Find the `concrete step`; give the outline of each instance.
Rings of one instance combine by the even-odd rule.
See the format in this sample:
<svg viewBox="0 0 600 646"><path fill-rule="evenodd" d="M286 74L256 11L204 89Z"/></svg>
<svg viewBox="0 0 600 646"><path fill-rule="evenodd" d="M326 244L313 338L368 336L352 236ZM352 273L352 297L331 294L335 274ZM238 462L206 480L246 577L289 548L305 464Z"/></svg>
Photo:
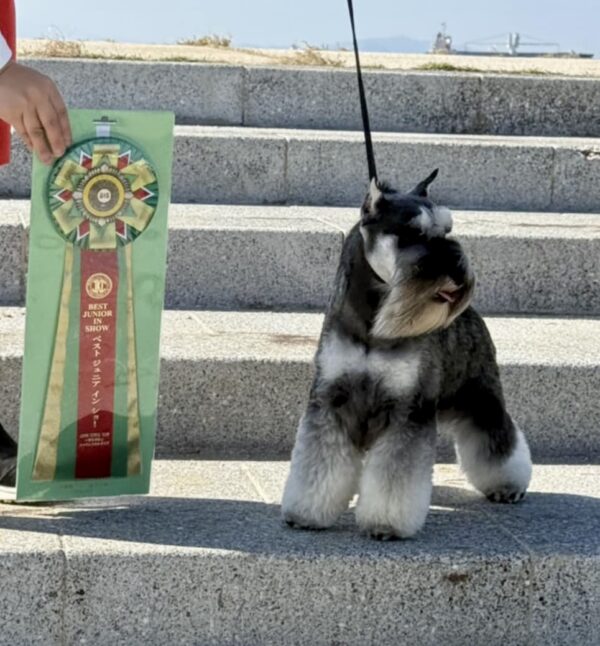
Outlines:
<svg viewBox="0 0 600 646"><path fill-rule="evenodd" d="M269 458L289 455L299 418L304 410L312 375L312 362L322 321L321 314L213 312L209 311L183 312L166 311L163 323L162 358L157 447L161 455L190 455ZM508 408L527 434L535 459L567 455L600 456L600 320L565 318L529 318L487 317L487 322L497 347ZM0 308L0 399L3 424L13 432L17 427L24 320L24 311L19 308ZM449 455L446 443L439 448L443 456Z"/></svg>
<svg viewBox="0 0 600 646"><path fill-rule="evenodd" d="M374 137L380 177L399 189L408 190L434 168L440 167L440 175L432 188L432 198L448 206L476 209L597 212L600 202L600 146L597 140L585 139L382 133ZM363 133L247 128L177 126L173 172L173 202L261 204L276 203L355 206L361 203L367 187ZM15 137L13 163L0 169L0 197L27 197L30 190L30 155Z"/></svg>
<svg viewBox="0 0 600 646"><path fill-rule="evenodd" d="M167 277L166 307L170 309L323 309L328 302L344 235L358 219L357 208L206 205L173 204L170 209L169 267ZM454 232L464 244L478 277L476 304L482 312L507 313L600 314L600 215L579 214L456 211ZM24 303L25 231L29 218L29 202L24 200L0 201L0 305L19 305Z"/></svg>
<svg viewBox="0 0 600 646"><path fill-rule="evenodd" d="M28 60L27 64L47 74L57 82L71 108L166 109L175 112L178 122L184 124L216 124L267 127L360 130L361 122L354 70L290 68L241 67L180 63L73 60ZM595 107L600 101L600 88L596 79L456 73L363 71L373 130L396 132L465 133L596 137L600 135L600 115ZM98 92L96 79L102 79L102 93Z"/></svg>
<svg viewBox="0 0 600 646"><path fill-rule="evenodd" d="M357 532L351 510L331 530L316 532L291 531L280 522L279 500L289 464L266 462L193 462L180 460L155 462L152 492L149 497L111 499L47 506L0 506L1 642L13 646L91 644L95 646L181 644L267 646L405 644L463 646L467 644L529 646L598 644L600 635L600 554L598 546L598 511L600 507L600 467L594 466L536 465L528 497L519 505L493 505L471 490L454 465L439 464L435 470L432 506L425 528L412 540L378 544Z"/></svg>

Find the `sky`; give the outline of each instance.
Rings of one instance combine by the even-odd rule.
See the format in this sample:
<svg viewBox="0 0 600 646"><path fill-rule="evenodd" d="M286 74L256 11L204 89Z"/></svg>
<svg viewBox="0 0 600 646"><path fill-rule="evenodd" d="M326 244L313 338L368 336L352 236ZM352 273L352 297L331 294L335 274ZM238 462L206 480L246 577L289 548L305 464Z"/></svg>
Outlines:
<svg viewBox="0 0 600 646"><path fill-rule="evenodd" d="M50 37L67 39L100 40L112 39L125 42L171 43L181 39L209 34L227 35L233 38L234 45L279 46L307 43L318 46L348 42L349 34L346 0L171 0L167 2L155 0L17 0L19 36L29 38ZM357 29L361 38L405 36L431 43L442 22L446 22L455 46L461 48L465 42L515 31L540 39L560 43L562 50L586 51L600 56L600 0L354 0Z"/></svg>

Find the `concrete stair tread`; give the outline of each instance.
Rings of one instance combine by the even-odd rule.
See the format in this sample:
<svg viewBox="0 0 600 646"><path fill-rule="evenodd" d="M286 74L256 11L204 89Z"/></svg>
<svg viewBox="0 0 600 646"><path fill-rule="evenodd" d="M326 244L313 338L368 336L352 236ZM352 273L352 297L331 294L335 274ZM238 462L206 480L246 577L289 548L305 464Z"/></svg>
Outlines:
<svg viewBox="0 0 600 646"><path fill-rule="evenodd" d="M229 361L249 360L283 362L310 362L314 356L323 318L321 313L275 312L204 311L177 311L167 310L164 314L162 330L162 357L167 358L181 358ZM497 348L499 364L557 365L595 367L600 365L600 319L568 317L486 316L485 320ZM17 307L0 307L0 354L16 356L22 352L25 309Z"/></svg>
<svg viewBox="0 0 600 646"><path fill-rule="evenodd" d="M278 68L173 62L156 62L29 59L28 63L57 81L69 107L173 110L179 123L192 123L360 130L361 122L354 70L330 68ZM600 96L596 79L517 75L420 71L385 71L364 69L364 78L373 129L412 132L481 132L514 134L599 136L600 124L595 107ZM103 92L99 94L90 79L103 78Z"/></svg>
<svg viewBox="0 0 600 646"><path fill-rule="evenodd" d="M537 136L513 135L431 133L411 132L389 132L373 131L373 141L384 143L430 144L434 143L453 144L464 146L514 146L532 148L557 148L574 149L583 148L592 152L600 152L600 148L597 138L591 137ZM175 125L175 137L205 137L229 139L263 139L293 141L317 141L365 142L362 130L306 129L269 127L206 125Z"/></svg>
<svg viewBox="0 0 600 646"><path fill-rule="evenodd" d="M0 505L0 555L3 576L0 603L12 621L3 637L9 643L33 643L40 633L46 643L142 644L149 643L342 644L393 643L446 644L482 643L499 644L588 643L600 628L597 606L600 577L600 552L597 536L600 501L600 467L591 465L536 465L528 497L518 506L492 505L470 489L455 465L440 464L435 467L432 507L424 530L413 540L379 544L358 533L350 511L328 532L298 532L283 526L278 505L288 466L287 462L199 462L179 460L155 462L151 495L29 507ZM20 602L33 597L39 602L33 615Z"/></svg>
<svg viewBox="0 0 600 646"><path fill-rule="evenodd" d="M167 309L230 309L323 310L328 301L345 233L354 225L358 218L358 208L286 206L205 205L176 203L170 206L169 222L170 230L166 297ZM462 241L478 279L475 304L485 313L530 313L600 315L600 218L599 214L454 210L455 234ZM0 305L21 305L24 301L26 229L29 218L29 202L25 200L2 200L0 204ZM568 284L570 289L556 288Z"/></svg>
<svg viewBox="0 0 600 646"><path fill-rule="evenodd" d="M169 206L169 225L171 229L234 231L312 231L321 233L334 232L347 232L359 219L359 207L276 205L235 205L213 204L174 203ZM461 237L509 237L600 240L600 213L571 213L453 209L454 229L452 234ZM0 199L0 226L19 225L28 226L30 214L30 201L25 199Z"/></svg>
<svg viewBox="0 0 600 646"><path fill-rule="evenodd" d="M198 320L208 333L202 346L211 356L255 358L258 354L261 358L279 361L305 359L312 359L322 324L323 315L313 313L232 312L196 311L188 315ZM597 365L600 361L600 319L588 319L545 317L502 317L486 316L485 319L497 347L499 363L532 363L538 365Z"/></svg>
<svg viewBox="0 0 600 646"><path fill-rule="evenodd" d="M323 552L327 555L350 556L353 541L359 542L361 551L386 558L420 557L424 551L481 555L489 554L491 545L479 542L465 545L453 541L453 519L434 512L453 509L484 518L492 518L527 549L545 552L558 542L583 556L600 554L597 536L576 534L578 524L593 524L597 518L581 518L579 523L574 522L578 509L565 506L564 527L548 525L546 533L538 534L535 525L548 510L543 499L575 498L578 494L600 506L600 464L534 464L533 478L523 505L493 505L471 487L456 463L437 463L434 470L434 491L431 508L433 513L418 540L393 542L390 549L380 543L360 536L349 513L333 527L333 533L289 531L278 518L280 500L289 467L289 461L156 459L154 463L151 490L149 496L127 496L38 505L0 504L0 550L19 551L26 546L9 540L10 531L17 531L23 518L22 531L37 531L24 519L38 520L40 533L86 538L109 539L116 551L136 545L142 551L154 551L158 547L185 547L232 550L244 553ZM261 532L218 538L225 530L232 530L244 519L236 518L236 502L248 502L250 513L262 506L275 521ZM177 503L189 510L198 505L198 518L180 518L194 523L194 531L183 531L177 522ZM202 514L202 508L209 500L216 516L231 506L231 513L222 513L222 521L230 527L212 526ZM173 522L158 525L152 520L143 526L144 513L162 511L167 514L173 506ZM97 523L93 534L84 524L78 529L77 515ZM126 523L119 519L122 510L123 515L135 514L140 522ZM274 534L286 539L283 551L274 546ZM563 534L560 541L555 540L570 523L575 535ZM464 518L464 526L475 525L476 518ZM80 546L93 548L93 542L82 540ZM509 552L519 551L516 542ZM215 531L215 536L208 538L209 530ZM43 522L50 521L44 531ZM56 525L65 525L65 532Z"/></svg>
<svg viewBox="0 0 600 646"><path fill-rule="evenodd" d="M174 229L183 229L227 231L271 231L284 232L309 231L321 233L334 232L346 233L359 219L359 209L351 207L317 207L305 206L172 204L169 211L170 227ZM453 209L454 228L452 234L461 239L470 237L485 238L575 239L600 240L600 215L592 213L565 213L467 210Z"/></svg>
<svg viewBox="0 0 600 646"><path fill-rule="evenodd" d="M278 458L286 455L291 448L298 422L304 410L313 374L312 364L323 315L310 313L243 312L219 311L166 311L163 322L161 380L159 393L157 449L161 456L199 455L206 457ZM544 458L571 455L587 458L600 455L600 438L598 434L600 374L600 319L542 317L485 317L496 345L508 409L528 435L534 456ZM0 407L4 426L15 434L18 424L24 320L24 308L2 307L0 311ZM449 455L447 442L440 445L440 455Z"/></svg>
<svg viewBox="0 0 600 646"><path fill-rule="evenodd" d="M432 196L446 205L474 209L594 212L600 203L598 176L600 148L596 139L586 138L376 133L375 146L381 177L400 189L407 190L435 167L442 169L432 189ZM195 126L176 126L175 131L173 177L173 200L177 202L277 204L346 205L359 204L365 192L366 180L363 136L360 131L300 130L274 128ZM27 196L30 190L30 155L15 137L12 164L0 170L0 195L6 197Z"/></svg>
<svg viewBox="0 0 600 646"><path fill-rule="evenodd" d="M359 209L351 207L317 207L305 206L172 204L169 211L170 227L177 229L194 229L228 231L312 231L321 233L332 232L347 232L359 219ZM467 210L453 209L454 227L452 234L460 238L471 237L542 238L600 240L600 215L593 213L565 213Z"/></svg>

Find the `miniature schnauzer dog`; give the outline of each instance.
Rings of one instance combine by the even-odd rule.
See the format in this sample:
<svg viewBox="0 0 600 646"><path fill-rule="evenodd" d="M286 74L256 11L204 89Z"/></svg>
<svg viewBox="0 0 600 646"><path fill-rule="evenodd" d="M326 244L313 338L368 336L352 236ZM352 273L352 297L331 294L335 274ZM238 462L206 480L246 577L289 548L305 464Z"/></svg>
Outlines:
<svg viewBox="0 0 600 646"><path fill-rule="evenodd" d="M523 498L531 477L531 461L527 440L506 411L493 342L481 317L470 305L475 278L460 244L447 236L452 226L450 211L428 200L427 189L437 174L437 170L406 195L373 180L361 210L361 219L346 237L315 360L316 372L310 393L308 406L299 426L282 503L283 518L290 526L300 528L327 528L346 510L354 494L359 494L355 512L358 526L377 540L412 537L424 525L430 503L437 427L446 427L453 436L459 463L471 484L493 502L517 502Z"/></svg>

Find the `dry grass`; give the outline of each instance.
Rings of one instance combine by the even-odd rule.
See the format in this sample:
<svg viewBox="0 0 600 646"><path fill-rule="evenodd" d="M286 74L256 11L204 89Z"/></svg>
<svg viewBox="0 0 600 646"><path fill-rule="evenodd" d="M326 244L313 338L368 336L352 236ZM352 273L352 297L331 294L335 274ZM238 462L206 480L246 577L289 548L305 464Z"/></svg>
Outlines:
<svg viewBox="0 0 600 646"><path fill-rule="evenodd" d="M294 46L295 51L290 55L281 55L277 57L280 64L308 66L319 66L342 67L343 61L327 50L305 43L300 47Z"/></svg>
<svg viewBox="0 0 600 646"><path fill-rule="evenodd" d="M191 38L178 41L178 45L200 47L223 48L228 48L231 46L232 38L227 36L219 36L214 34L198 37L195 36Z"/></svg>
<svg viewBox="0 0 600 646"><path fill-rule="evenodd" d="M423 71L434 71L457 72L462 72L479 73L483 71L483 70L474 67L464 66L457 66L449 63L441 62L429 62L414 68Z"/></svg>
<svg viewBox="0 0 600 646"><path fill-rule="evenodd" d="M45 42L40 52L42 56L50 58L80 58L86 56L84 47L82 43L78 41L74 41L54 39Z"/></svg>
<svg viewBox="0 0 600 646"><path fill-rule="evenodd" d="M491 74L530 75L552 75L552 72L536 68L530 68L515 70L511 70L497 71L467 66L459 66L444 62L430 62L413 68L416 70L423 71L434 71L453 72L468 73Z"/></svg>
<svg viewBox="0 0 600 646"><path fill-rule="evenodd" d="M537 68L528 68L513 72L508 72L510 73L526 75L555 75L555 73Z"/></svg>

